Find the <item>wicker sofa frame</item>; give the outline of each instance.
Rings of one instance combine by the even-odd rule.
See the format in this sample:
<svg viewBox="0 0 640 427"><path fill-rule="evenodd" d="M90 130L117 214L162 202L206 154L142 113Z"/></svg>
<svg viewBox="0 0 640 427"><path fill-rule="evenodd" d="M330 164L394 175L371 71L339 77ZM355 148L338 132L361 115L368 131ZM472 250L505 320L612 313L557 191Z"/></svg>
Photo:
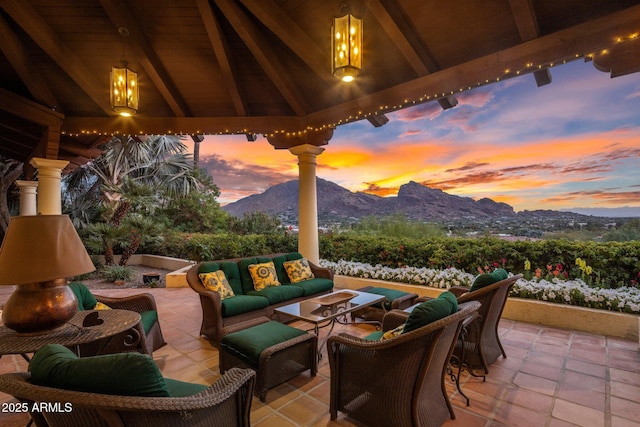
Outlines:
<svg viewBox="0 0 640 427"><path fill-rule="evenodd" d="M336 420L338 410L366 425L413 426L440 426L449 417L456 418L445 388L445 370L464 319L476 312L481 305L477 301L459 305L459 311L442 319L405 334L383 341L368 341L343 333L328 338L327 345L331 373L330 386L330 419ZM408 313L393 309L383 317L383 329L388 330L406 321Z"/></svg>
<svg viewBox="0 0 640 427"><path fill-rule="evenodd" d="M0 391L11 395L33 408L35 402L59 403L62 410L32 411L30 414L37 427L108 427L120 427L128 425L159 427L250 426L250 413L255 376L252 370L232 369L204 391L191 396L175 398L167 397L139 397L107 395L73 391L34 385L29 381L30 373L14 373L0 375ZM65 408L72 409L66 413Z"/></svg>
<svg viewBox="0 0 640 427"><path fill-rule="evenodd" d="M221 299L218 293L206 289L198 277L198 270L202 263L198 263L189 269L186 276L189 286L199 295L202 311L202 322L200 330L200 334L206 337L214 346L218 347L223 336L228 333L227 327L231 325L243 322L260 317L266 317L271 318L275 308L307 299L308 297L300 297L288 300L278 304L272 304L263 309L253 311L229 317L223 317ZM333 280L333 271L327 268L321 267L309 261L309 264L313 273L316 278L322 278ZM213 262L237 262L244 258L232 258L234 259L214 260ZM259 257L272 258L277 256L284 255L284 253L273 253L275 254L259 255ZM329 292L323 292L316 295L325 294Z"/></svg>

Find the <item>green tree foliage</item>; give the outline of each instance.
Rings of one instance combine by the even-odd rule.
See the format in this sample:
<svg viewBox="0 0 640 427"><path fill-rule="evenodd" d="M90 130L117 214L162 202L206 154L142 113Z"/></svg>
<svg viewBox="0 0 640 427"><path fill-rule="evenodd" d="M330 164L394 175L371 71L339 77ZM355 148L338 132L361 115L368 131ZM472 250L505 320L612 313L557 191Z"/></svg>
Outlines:
<svg viewBox="0 0 640 427"><path fill-rule="evenodd" d="M263 234L282 233L280 220L276 216L271 216L263 212L249 212L251 213L246 213L240 218L230 217L228 225L228 230L234 233L246 235L249 234Z"/></svg>
<svg viewBox="0 0 640 427"><path fill-rule="evenodd" d="M379 236L390 236L411 238L422 237L420 238L437 237L443 237L446 233L442 225L412 221L408 220L403 214L394 214L385 217L369 216L363 218L360 222L353 225L350 233L356 235Z"/></svg>
<svg viewBox="0 0 640 427"><path fill-rule="evenodd" d="M640 219L632 219L616 229L607 233L603 238L604 241L640 241Z"/></svg>

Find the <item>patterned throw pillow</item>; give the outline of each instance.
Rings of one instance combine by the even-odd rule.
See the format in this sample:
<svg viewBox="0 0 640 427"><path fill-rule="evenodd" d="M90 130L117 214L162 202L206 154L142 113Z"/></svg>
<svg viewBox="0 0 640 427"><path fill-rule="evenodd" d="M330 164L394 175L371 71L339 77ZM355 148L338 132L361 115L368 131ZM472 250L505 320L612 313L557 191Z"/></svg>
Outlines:
<svg viewBox="0 0 640 427"><path fill-rule="evenodd" d="M95 306L94 309L95 310L109 310L112 308L107 305L103 303L98 301Z"/></svg>
<svg viewBox="0 0 640 427"><path fill-rule="evenodd" d="M223 299L234 296L234 293L223 271L222 270L218 270L213 272L207 273L203 273L199 274L199 277L205 287L209 290L216 292L220 294L220 298Z"/></svg>
<svg viewBox="0 0 640 427"><path fill-rule="evenodd" d="M315 277L311 270L310 266L307 259L303 258L297 260L287 261L283 263L283 265L292 284L293 283L297 283L306 280L312 279Z"/></svg>
<svg viewBox="0 0 640 427"><path fill-rule="evenodd" d="M402 334L404 330L405 324L402 324L395 328L386 332L382 335L381 340L387 340L400 335Z"/></svg>
<svg viewBox="0 0 640 427"><path fill-rule="evenodd" d="M267 287L278 286L280 285L280 282L278 281L275 266L273 262L266 262L268 263L252 264L247 267L252 278L253 283L255 291L259 291Z"/></svg>

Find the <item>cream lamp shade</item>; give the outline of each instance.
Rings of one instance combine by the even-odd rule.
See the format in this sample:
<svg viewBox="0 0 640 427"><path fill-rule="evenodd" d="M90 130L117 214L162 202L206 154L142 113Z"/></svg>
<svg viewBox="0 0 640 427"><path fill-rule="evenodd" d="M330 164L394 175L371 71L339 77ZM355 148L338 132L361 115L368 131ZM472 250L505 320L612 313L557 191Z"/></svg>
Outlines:
<svg viewBox="0 0 640 427"><path fill-rule="evenodd" d="M2 312L2 319L5 326L21 334L37 335L62 327L77 312L77 299L67 284L67 278L96 270L68 215L38 215L36 216L19 216L11 218L0 252L0 285L17 285L16 289L4 305Z"/></svg>

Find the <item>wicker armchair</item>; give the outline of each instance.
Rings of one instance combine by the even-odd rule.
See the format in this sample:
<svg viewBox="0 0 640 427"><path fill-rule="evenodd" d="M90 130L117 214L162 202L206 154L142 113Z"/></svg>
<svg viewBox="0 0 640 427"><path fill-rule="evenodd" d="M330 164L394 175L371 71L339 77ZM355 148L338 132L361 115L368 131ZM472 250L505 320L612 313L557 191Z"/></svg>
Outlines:
<svg viewBox="0 0 640 427"><path fill-rule="evenodd" d="M464 363L473 369L482 369L485 374L489 373L488 367L501 355L505 358L507 357L498 335L498 325L510 290L517 280L523 277L522 274L518 274L480 289L471 292L465 287L453 287L449 290L456 295L459 304L472 301L479 301L482 305L479 311L479 317L467 326L464 343ZM455 356L461 357L462 353L461 342L458 342L454 351Z"/></svg>
<svg viewBox="0 0 640 427"><path fill-rule="evenodd" d="M141 315L141 321L134 327L115 336L80 345L78 349L82 355L86 356L127 352L138 352L144 354L152 355L154 350L166 345L159 323L157 307L153 295L149 293L143 293L122 297L111 297L94 295L88 287L81 282L69 282L69 286L77 297L79 310L91 310L96 309L98 303L102 303L112 309L126 310L136 312Z"/></svg>
<svg viewBox="0 0 640 427"><path fill-rule="evenodd" d="M249 426L255 374L252 370L235 368L230 370L215 383L200 393L185 397L138 397L109 395L72 391L34 385L29 382L29 373L16 373L0 375L0 391L10 394L33 408L34 402L44 402L53 405L49 410L31 412L32 419L38 427L80 427L123 426L127 425L160 427L199 426ZM56 412L55 407L56 401L60 406Z"/></svg>
<svg viewBox="0 0 640 427"><path fill-rule="evenodd" d="M331 373L330 386L330 419L335 420L339 410L366 425L413 426L441 426L448 417L456 418L445 389L444 372L452 352L454 343L461 328L462 321L479 309L481 303L472 302L459 305L459 312L412 331L384 341L368 341L342 333L328 338L327 345ZM404 322L409 314L398 310L392 310L383 317L383 329L387 330Z"/></svg>
<svg viewBox="0 0 640 427"><path fill-rule="evenodd" d="M157 313L157 308L155 300L152 294L146 293L143 293L124 297L115 298L98 295L94 295L97 300L113 309L120 309L134 311L138 313L142 313L154 311ZM163 337L159 321L156 321L145 334L141 321L135 328L140 336L140 341L135 350L141 353L152 355L154 351L162 347L167 344ZM117 346L121 348L106 348L104 353L111 353L127 351L132 351L127 348L129 342L125 339L126 333L123 333L122 339L113 339L109 342L108 347Z"/></svg>

